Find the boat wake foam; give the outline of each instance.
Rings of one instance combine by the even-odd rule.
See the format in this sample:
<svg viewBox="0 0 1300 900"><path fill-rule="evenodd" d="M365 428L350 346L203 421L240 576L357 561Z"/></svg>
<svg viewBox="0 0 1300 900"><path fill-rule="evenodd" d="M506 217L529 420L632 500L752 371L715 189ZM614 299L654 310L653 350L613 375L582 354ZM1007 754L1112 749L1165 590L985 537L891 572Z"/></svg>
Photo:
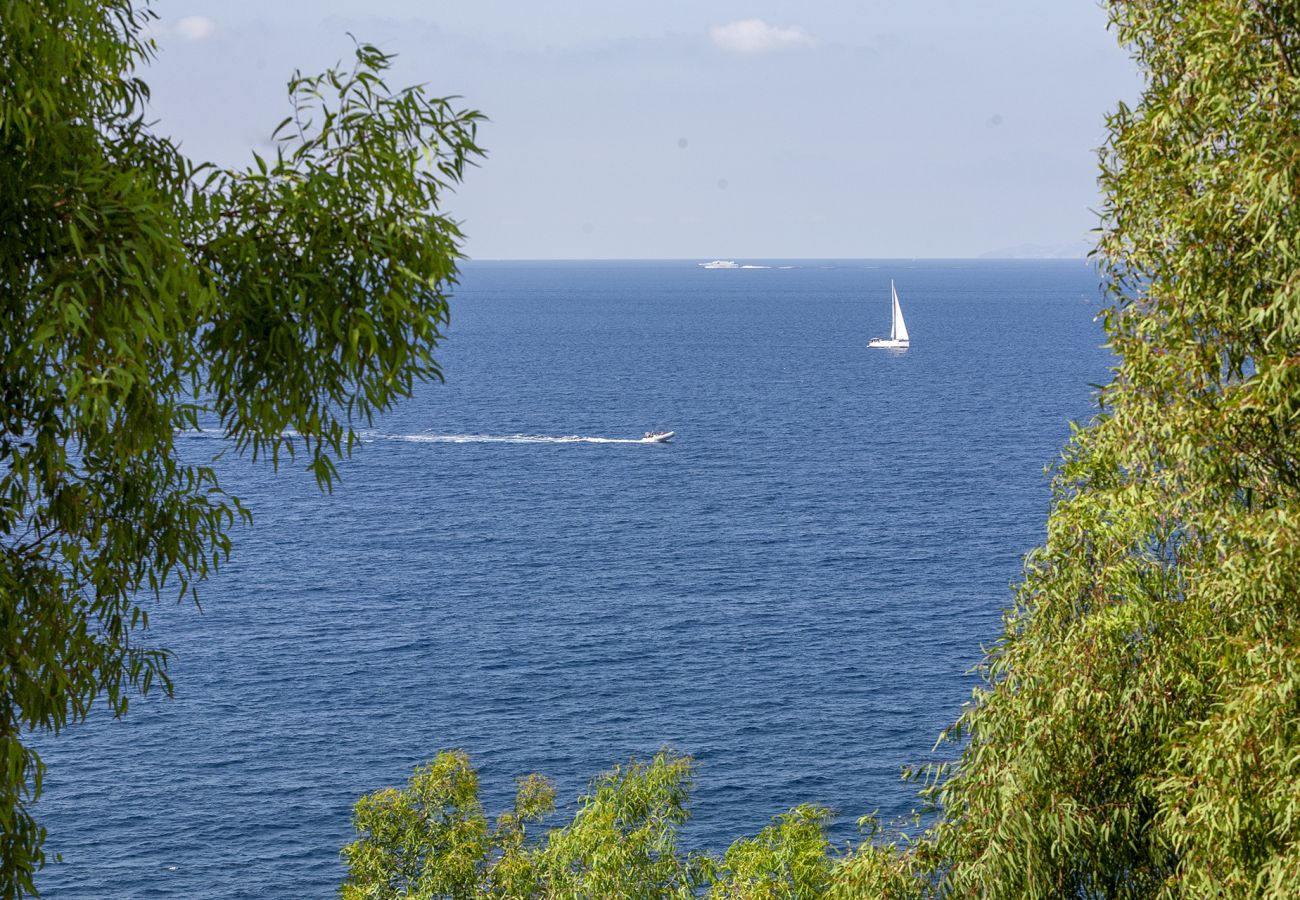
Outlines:
<svg viewBox="0 0 1300 900"><path fill-rule="evenodd" d="M647 439L627 439L572 435L566 436L549 436L520 434L508 435L454 434L449 435L427 434L393 435L389 434L366 434L361 437L364 442L385 441L427 443L512 443L527 444L531 443L554 444L586 443L605 444L632 444L653 443Z"/></svg>
<svg viewBox="0 0 1300 900"><path fill-rule="evenodd" d="M642 444L663 442L646 438L615 438L575 435L553 436L522 434L506 435L466 434L391 434L363 430L357 434L362 443L389 442L433 443L498 443L521 444L564 444L581 443L604 444ZM199 431L179 430L174 433L181 439L224 439L224 434L219 428ZM281 433L283 437L293 438L302 436L291 429Z"/></svg>

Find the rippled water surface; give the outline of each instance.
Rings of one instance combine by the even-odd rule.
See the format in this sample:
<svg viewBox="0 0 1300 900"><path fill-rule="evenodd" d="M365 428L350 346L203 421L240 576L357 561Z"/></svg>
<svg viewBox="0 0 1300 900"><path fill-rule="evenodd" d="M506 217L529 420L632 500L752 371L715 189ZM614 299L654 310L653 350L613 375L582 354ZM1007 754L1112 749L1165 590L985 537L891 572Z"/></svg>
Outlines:
<svg viewBox="0 0 1300 900"><path fill-rule="evenodd" d="M332 496L322 496L307 475L222 459L224 482L255 511L255 527L237 531L235 558L205 589L203 609L158 607L149 641L175 650L176 698L140 700L120 722L103 715L39 746L50 768L40 814L61 857L40 879L49 897L328 897L342 877L337 850L350 839L350 806L361 793L405 780L413 766L445 748L464 747L480 767L490 813L507 804L515 776L537 770L554 776L569 802L600 769L669 744L700 761L689 842L720 848L798 802L823 802L840 812L835 838L849 839L861 814L905 815L914 805L914 788L899 781L899 766L922 761L973 685L965 673L995 636L1024 552L1041 540L1049 492L1042 468L1056 458L1071 419L1087 419L1110 363L1095 316L1098 277L1081 262L791 262L792 268L705 270L686 262L470 263L454 301L444 385L429 385L369 431ZM889 331L889 278L895 278L914 344L908 352L866 350L869 338ZM214 436L187 436L183 448L199 460L221 448ZM667 446L635 440L650 429L677 431Z"/></svg>

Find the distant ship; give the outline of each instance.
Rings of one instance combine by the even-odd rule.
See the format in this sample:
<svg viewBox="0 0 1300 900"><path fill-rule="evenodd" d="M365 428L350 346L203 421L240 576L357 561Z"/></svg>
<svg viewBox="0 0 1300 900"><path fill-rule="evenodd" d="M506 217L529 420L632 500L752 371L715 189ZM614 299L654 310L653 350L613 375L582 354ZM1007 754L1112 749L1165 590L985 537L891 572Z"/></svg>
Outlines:
<svg viewBox="0 0 1300 900"><path fill-rule="evenodd" d="M733 260L715 260L705 263L699 263L698 265L707 269L736 269L741 267Z"/></svg>

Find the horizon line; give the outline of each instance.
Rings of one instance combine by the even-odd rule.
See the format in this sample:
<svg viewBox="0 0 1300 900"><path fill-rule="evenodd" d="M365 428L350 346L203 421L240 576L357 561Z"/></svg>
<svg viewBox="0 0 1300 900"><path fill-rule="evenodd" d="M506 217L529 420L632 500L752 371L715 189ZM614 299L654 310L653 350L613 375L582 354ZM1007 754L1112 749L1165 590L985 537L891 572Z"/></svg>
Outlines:
<svg viewBox="0 0 1300 900"><path fill-rule="evenodd" d="M741 262L746 260L819 262L842 261L860 261L989 262L1022 261L1091 263L1091 256L900 256L856 257L843 256L813 257L748 256L639 257L596 256L590 257L530 257L476 256L468 255L461 258L461 262L697 262L708 259Z"/></svg>

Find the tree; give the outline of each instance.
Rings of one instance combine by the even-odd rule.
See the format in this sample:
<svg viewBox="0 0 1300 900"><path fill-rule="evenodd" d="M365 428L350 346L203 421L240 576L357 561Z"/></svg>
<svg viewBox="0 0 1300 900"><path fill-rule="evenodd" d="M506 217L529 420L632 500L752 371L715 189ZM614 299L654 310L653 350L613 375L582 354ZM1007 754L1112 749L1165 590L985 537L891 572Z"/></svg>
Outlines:
<svg viewBox="0 0 1300 900"><path fill-rule="evenodd" d="M1003 637L985 667L986 682L950 735L966 741L960 760L936 789L943 816L934 833L943 893L951 895L1117 897L1294 896L1300 881L1300 247L1300 6L1277 0L1112 0L1110 20L1146 75L1147 87L1135 107L1118 107L1103 154L1104 228L1098 253L1113 302L1104 319L1119 363L1095 423L1075 435L1058 470L1046 545L1032 553Z"/></svg>
<svg viewBox="0 0 1300 900"><path fill-rule="evenodd" d="M761 898L807 900L824 896L832 881L833 865L825 829L831 818L830 811L822 807L802 806L778 817L754 838L737 840L727 850L722 861L722 871L711 886L709 897L713 900L757 900Z"/></svg>
<svg viewBox="0 0 1300 900"><path fill-rule="evenodd" d="M477 155L477 114L415 88L391 91L382 79L391 57L359 44L354 67L290 81L293 114L276 129L276 153L239 172L193 163L145 123L148 87L132 74L154 51L142 29L152 13L134 0L0 0L0 895L32 894L44 836L30 809L41 788L43 765L23 738L30 729L57 731L83 718L100 697L115 716L124 714L133 691L168 690L167 652L144 642L150 600L189 597L230 551L230 530L248 511L222 490L212 467L188 464L177 452L176 433L213 421L240 450L276 463L300 452L324 489L355 441L354 429L440 373L432 354L448 316L446 291L456 280L460 231L437 209Z"/></svg>
<svg viewBox="0 0 1300 900"><path fill-rule="evenodd" d="M554 810L555 789L548 780L535 774L520 779L514 810L499 817L495 829L489 830L478 796L478 777L463 751L445 751L427 766L418 767L405 789L385 789L361 798L354 807L354 823L360 838L342 850L349 871L341 893L346 898L441 898L561 896L692 897L703 875L703 859L692 854L682 857L677 852L676 828L687 816L684 804L690 785L691 760L664 752L648 763L633 762L596 778L570 825L550 830L543 841L526 841L528 827Z"/></svg>
<svg viewBox="0 0 1300 900"><path fill-rule="evenodd" d="M724 856L681 850L678 829L688 818L687 802L693 782L693 762L666 749L647 762L633 761L594 778L571 821L532 836L526 832L554 810L555 789L538 774L520 779L516 804L490 831L478 797L478 778L464 752L449 750L416 771L405 789L388 788L361 798L354 807L354 824L360 837L342 851L349 871L341 893L346 900L465 898L712 898L716 900L810 900L817 897L914 898L917 882L894 847L865 846L842 857L833 854L824 830L832 815L824 808L803 805L777 818L755 838L736 840Z"/></svg>

